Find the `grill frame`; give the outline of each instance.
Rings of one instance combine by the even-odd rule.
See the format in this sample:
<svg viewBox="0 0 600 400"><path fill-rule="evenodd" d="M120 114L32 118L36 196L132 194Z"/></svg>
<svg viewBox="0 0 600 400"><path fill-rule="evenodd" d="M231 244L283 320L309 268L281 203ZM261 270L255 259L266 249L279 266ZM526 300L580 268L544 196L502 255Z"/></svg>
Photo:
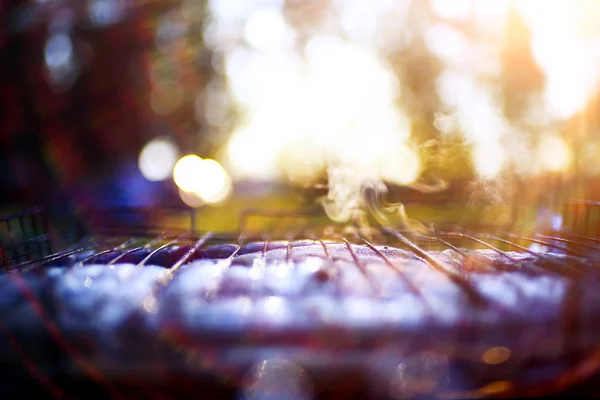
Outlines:
<svg viewBox="0 0 600 400"><path fill-rule="evenodd" d="M144 248L155 249L136 266L143 267L149 259L159 251L170 246L190 245L189 249L171 265L150 295L157 296L159 291L167 287L179 269L199 251L212 244L235 243L238 247L228 259L234 258L244 244L262 242L262 257L275 241L278 246L286 246L290 255L294 240L306 238L321 244L328 258L327 247L329 243L345 244L358 269L362 270L360 261L352 251L352 243L370 247L387 264L393 268L392 262L383 254L377 251L376 245L390 244L410 251L434 269L444 274L467 291L471 289L464 275L428 253L433 244L454 251L465 259L472 247L465 247L452 241L467 242L491 250L508 260L512 259L510 250L528 253L535 258L537 264L545 258L543 253L524 246L523 242L554 248L590 260L585 251L600 251L600 239L581 235L593 224L582 225L577 218L588 215L581 207L600 207L600 203L588 202L577 202L571 205L565 205L564 210L577 210L577 215L562 217L569 225L565 224L560 231L545 232L545 234L519 234L503 232L495 228L475 231L450 225L441 229L432 230L430 237L411 231L395 229L389 226L363 232L357 227L333 225L302 229L277 233L277 229L283 219L312 218L316 214L291 211L273 212L250 210L240 216L240 230L236 232L202 232L196 230L195 213L189 212L190 222L189 229L164 231L158 228L138 227L119 229L108 227L96 227L90 234L68 242L64 233L44 233L17 243L15 248L34 249L43 243L47 244L46 253L37 258L34 252L19 254L12 265L6 266L9 260L5 259L5 270L27 272L48 266L59 259L87 251L94 251L91 255L72 266L64 266L74 268L93 263L94 258L122 250L130 252ZM600 366L600 348L591 354L576 371L561 377L556 387L563 387L574 383L583 375L589 375ZM551 259L549 264L544 262L546 270L577 281L588 276L575 271L566 272L573 265L559 259ZM247 218L257 217L275 218L276 222L271 230L258 234L245 231ZM12 226L16 222L26 224L27 218L34 218L38 222L44 212L39 208L5 216L0 221ZM110 265L116 263L125 254L121 253L106 263ZM476 292L471 297L475 304L481 301ZM66 241L70 245L59 250L58 243ZM48 226L43 221L39 226ZM540 388L532 388L533 393Z"/></svg>
<svg viewBox="0 0 600 400"><path fill-rule="evenodd" d="M274 240L291 242L298 239L324 240L342 243L364 244L373 249L375 244L392 245L409 250L433 267L448 274L453 274L447 267L427 254L435 241L442 250L450 249L466 259L468 249L484 248L491 250L507 260L513 261L508 251L518 251L528 253L541 262L545 255L524 245L526 243L538 245L576 257L587 259L589 251L600 251L600 224L592 224L593 216L600 221L600 202L572 200L563 204L561 218L564 225L559 229L538 233L534 231L519 233L508 232L498 227L478 227L468 229L454 224L439 228L431 228L426 234L382 225L376 228L365 229L354 226L329 224L310 227L306 221L312 218L322 219L323 215L317 211L307 212L299 210L271 211L253 209L244 211L239 217L239 228L237 232L208 232L197 230L198 224L195 209L163 208L152 210L129 207L95 210L92 227L87 234L78 234L68 230L50 230L43 208L37 207L0 217L0 227L4 227L9 239L0 246L1 253L0 262L4 269L11 270L36 268L72 255L97 248L97 252L78 264L83 265L96 257L121 250L131 252L165 240L169 241L152 252L139 266L143 265L152 255L169 246L193 244L195 250L175 262L173 266L178 268L197 252L202 245L233 243L239 246L252 242L264 242L263 254ZM104 216L111 215L111 221L119 220L129 214L137 217L155 215L149 223L119 227L101 224ZM169 215L183 215L187 215L188 229L160 227L156 222ZM260 232L252 232L245 230L251 217L276 220L274 224ZM286 220L294 220L293 229L283 226ZM126 241L113 245L109 244L115 239L125 237ZM115 264L124 254L120 254L107 264ZM131 245L139 240L146 240L144 244ZM463 245L456 244L458 239Z"/></svg>

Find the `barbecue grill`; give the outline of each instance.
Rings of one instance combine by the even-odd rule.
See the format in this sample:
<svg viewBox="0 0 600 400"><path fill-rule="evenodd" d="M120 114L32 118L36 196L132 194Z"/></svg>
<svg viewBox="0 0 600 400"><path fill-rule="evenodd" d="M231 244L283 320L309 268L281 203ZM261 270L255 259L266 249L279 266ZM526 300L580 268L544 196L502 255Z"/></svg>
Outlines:
<svg viewBox="0 0 600 400"><path fill-rule="evenodd" d="M588 116L583 116L579 127L566 124L563 147L544 151L544 168L529 166L517 138L506 171L496 165L478 172L499 172L496 181L513 193L499 193L505 217L496 219L486 203L480 211L471 202L473 177L460 147L448 167L420 159L407 144L406 152L383 154L398 167L399 153L419 160L414 170L435 181L437 172L452 183L441 192L414 195L388 187L405 205L423 208L425 212L406 212L421 223L387 221L379 196L365 197L370 215L354 224L333 223L312 198L308 208L247 210L240 215L237 229L216 229L203 219L203 210L161 207L188 190L169 181L153 187L165 196L146 196L142 189L157 175L131 174L131 154L160 139L193 153L216 156L222 133L234 134L221 88L255 80L262 64L250 65L240 79L230 79L231 50L239 49L228 31L242 22L219 24L205 13L220 2L168 1L137 2L96 0L87 2L11 1L0 34L2 110L0 160L6 171L0 177L5 203L17 201L16 211L0 218L0 398L171 398L336 399L461 398L600 394L600 337L597 332L600 299L595 290L600 260L600 203L563 198L598 198L583 166L568 157L578 158ZM398 94L416 142L441 153L452 152L459 119L438 112L466 105L435 102L439 69L449 61L431 56L423 44L445 30L431 30L412 45L395 43L419 34L410 25L429 27L428 14L417 1L409 2L416 18L386 51L406 91ZM475 85L457 86L475 95L465 103L486 103L473 111L505 107L518 128L529 132L524 103L542 73L519 40L519 45L505 52L504 101L495 102ZM388 68L366 53L350 50L348 59L325 71L322 84L356 62L360 68L335 84L336 96L307 95L343 104L344 88L371 78L359 72L373 63L375 78ZM320 20L328 2L288 2L276 20L290 19L300 42L315 43L310 22ZM395 114L374 112L373 127L366 116L351 135L355 147L393 147L385 136L369 137L380 128L385 133ZM499 125L495 110L466 130L512 130L513 123ZM322 132L320 102L303 118L289 118L291 126L299 120L314 120L306 130ZM497 155L492 134L478 138L483 164ZM357 92L377 108L397 100L385 87L386 96ZM281 128L268 122L259 128L275 131L255 139L266 148ZM247 206L242 182L232 175L236 188L233 200ZM330 42L333 56L317 64L327 64L350 48ZM413 182L394 168L385 181ZM93 203L137 204L133 207L94 208ZM332 151L347 137L343 134L327 138ZM216 220L238 213L230 202ZM225 45L206 45L224 30ZM297 107L295 100L260 115ZM548 129L535 121L531 130L543 135ZM419 184L427 193L446 185ZM262 91L262 86L244 86L245 91ZM398 26L396 14L389 12L392 26ZM342 107L332 114L354 114ZM270 192L264 204L277 203ZM557 153L565 159L548 163ZM261 185L250 180L251 192ZM180 10L163 18L165 10ZM162 204L143 209L138 204ZM241 66L245 51L237 53ZM329 53L328 45L316 53Z"/></svg>
<svg viewBox="0 0 600 400"><path fill-rule="evenodd" d="M46 222L40 207L3 217L3 293L10 293L3 304L4 363L11 372L2 385L7 394L28 390L43 396L86 396L179 398L202 393L202 397L229 398L240 395L252 398L333 398L476 397L573 393L589 393L600 358L600 349L590 321L572 317L588 294L581 295L583 282L595 280L599 252L596 224L590 223L600 209L600 203L572 201L565 204L559 216L563 224L540 232L508 232L496 227L467 228L451 225L423 233L386 226L371 229L323 223L313 213L249 211L240 217L240 229L235 232L203 232L193 210L187 211L190 226L186 230L140 224L120 227L96 225L84 235L53 230ZM542 316L528 315L529 323L503 324L492 316L488 325L470 326L467 322L504 305L502 301L486 298L470 277L482 267L473 256L475 249L507 263L512 268L524 268L535 277L557 276L568 283L559 323L549 326ZM413 330L398 322L412 317L393 293L385 291L386 279L400 278L419 302L407 306L418 310L436 296L411 282L411 274L398 267L397 258L420 260L433 275L438 274L461 291L467 301L459 311L466 325L447 327L433 323L431 331ZM60 301L52 300L43 288L51 280L72 295L85 287L97 296L113 288L113 304L97 304L98 322L60 311ZM308 271L315 283L297 296L279 289L290 282L285 267ZM102 280L103 271L122 277L128 285L112 286ZM485 265L494 280L508 271L505 263ZM385 312L397 315L398 329L377 322ZM332 284L333 301L325 301L318 287ZM380 264L389 274L371 274L370 264ZM109 212L130 215L144 210L122 209ZM552 329L564 332L544 345L544 335L553 338ZM312 267L305 254L324 260ZM251 230L251 218L262 221L259 230ZM348 285L345 274L366 286ZM451 312L438 307L433 320ZM450 261L449 254L465 266L462 270ZM129 296L117 292L129 289L136 294Z"/></svg>

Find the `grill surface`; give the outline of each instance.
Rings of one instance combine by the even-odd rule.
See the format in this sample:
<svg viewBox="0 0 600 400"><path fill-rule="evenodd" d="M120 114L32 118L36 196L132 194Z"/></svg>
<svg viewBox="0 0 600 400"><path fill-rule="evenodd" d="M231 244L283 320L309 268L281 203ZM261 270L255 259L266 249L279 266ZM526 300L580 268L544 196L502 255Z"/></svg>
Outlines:
<svg viewBox="0 0 600 400"><path fill-rule="evenodd" d="M10 247L5 245L3 293L9 293L1 308L17 310L4 320L3 332L11 346L6 360L24 360L23 349L39 358L26 365L38 365L38 372L27 371L28 376L46 376L43 386L70 387L63 376L81 379L111 395L111 390L144 390L137 384L166 383L181 379L227 397L240 387L260 392L264 380L256 378L250 386L243 383L254 366L294 381L280 390L297 390L301 399L309 385L320 397L331 397L330 387L355 396L388 397L424 394L474 396L552 392L586 377L596 369L597 339L593 322L598 315L593 304L600 304L593 288L597 278L598 240L577 229L524 234L488 230L484 232L451 227L421 235L388 227L363 233L360 229L331 227L284 230L285 235L238 233L163 232L151 237L148 227L118 231L102 230L69 246L65 234L33 232L34 240L17 240L32 220L41 226L40 209L5 217ZM577 228L577 215L565 214L565 220ZM356 376L355 386L347 382L349 376ZM412 379L397 380L399 372ZM130 388L114 389L115 382Z"/></svg>

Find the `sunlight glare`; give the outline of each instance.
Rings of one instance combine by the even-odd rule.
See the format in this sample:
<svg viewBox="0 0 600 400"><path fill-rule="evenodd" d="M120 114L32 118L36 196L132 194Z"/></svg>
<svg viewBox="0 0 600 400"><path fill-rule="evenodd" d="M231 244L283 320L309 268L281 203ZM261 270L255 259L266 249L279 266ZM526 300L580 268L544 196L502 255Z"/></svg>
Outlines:
<svg viewBox="0 0 600 400"><path fill-rule="evenodd" d="M585 15L586 8L590 8L588 3L584 1L577 2L562 0L548 1L532 0L528 2L520 2L516 4L532 32L533 36L532 48L534 57L546 74L547 82L545 93L548 111L555 117L566 119L574 115L586 106L600 82L597 71L600 67L600 53L596 44L597 39L586 39L579 28L581 20Z"/></svg>
<svg viewBox="0 0 600 400"><path fill-rule="evenodd" d="M501 147L497 144L487 142L476 145L473 154L473 160L477 172L482 178L487 179L495 178L501 171L504 165L505 159L504 153Z"/></svg>
<svg viewBox="0 0 600 400"><path fill-rule="evenodd" d="M379 157L378 159L380 166L380 174L381 178L388 182L400 185L407 185L416 181L419 176L421 167L419 158L416 153L405 147L402 147L397 150L393 149Z"/></svg>
<svg viewBox="0 0 600 400"><path fill-rule="evenodd" d="M538 152L543 168L552 171L561 171L566 169L570 166L572 157L570 148L566 142L561 138L557 136L548 136L543 138L539 146Z"/></svg>
<svg viewBox="0 0 600 400"><path fill-rule="evenodd" d="M435 13L442 18L455 19L466 17L470 11L471 7L471 0L432 0L432 6Z"/></svg>
<svg viewBox="0 0 600 400"><path fill-rule="evenodd" d="M245 26L244 33L244 37L249 44L256 49L263 52L274 51L289 47L292 43L294 38L294 34L287 24L280 9L273 7L264 7L252 11Z"/></svg>

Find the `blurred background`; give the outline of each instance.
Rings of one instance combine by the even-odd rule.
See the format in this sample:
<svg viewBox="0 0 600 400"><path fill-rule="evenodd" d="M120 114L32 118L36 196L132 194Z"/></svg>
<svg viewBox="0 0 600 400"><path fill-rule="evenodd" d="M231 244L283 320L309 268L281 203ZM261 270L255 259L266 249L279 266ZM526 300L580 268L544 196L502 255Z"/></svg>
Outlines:
<svg viewBox="0 0 600 400"><path fill-rule="evenodd" d="M352 211L362 205L361 189L366 185L386 185L390 201L405 202L410 216L435 221L423 204L443 204L451 215L465 215L453 206L482 210L475 218L515 219L515 209L527 205L553 207L566 198L600 199L600 120L597 112L600 96L600 3L595 0L206 0L3 0L0 4L0 174L1 208L6 212L36 204L44 205L55 219L73 219L85 225L84 210L92 208L133 207L151 210L170 206L196 209L205 229L236 229L240 210L255 207L267 209L323 208L330 219L340 222L352 220Z"/></svg>

